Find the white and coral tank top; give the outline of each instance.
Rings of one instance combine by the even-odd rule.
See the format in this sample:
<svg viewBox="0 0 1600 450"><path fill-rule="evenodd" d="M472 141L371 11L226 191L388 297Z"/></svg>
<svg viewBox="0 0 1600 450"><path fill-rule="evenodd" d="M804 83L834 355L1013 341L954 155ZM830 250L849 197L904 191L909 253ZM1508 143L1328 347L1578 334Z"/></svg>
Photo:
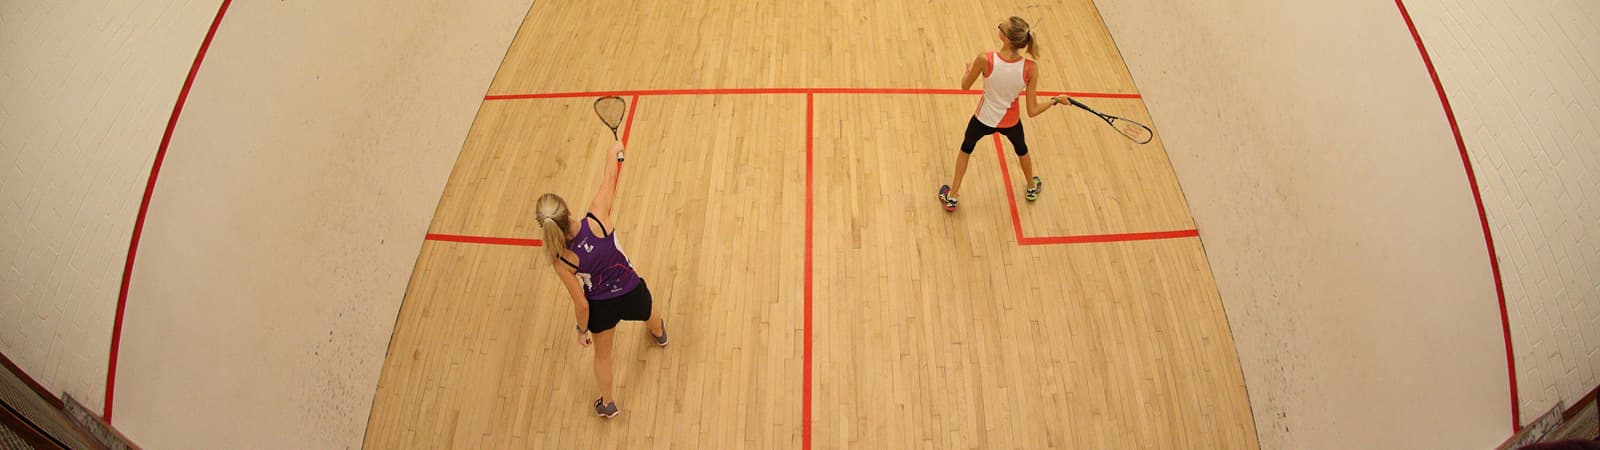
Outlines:
<svg viewBox="0 0 1600 450"><path fill-rule="evenodd" d="M1014 61L1008 61L1001 57L998 52L990 51L988 55L990 69L984 73L986 77L983 96L974 115L984 125L995 128L1009 128L1016 125L1020 120L1018 98L1026 88L1029 76L1033 71L1033 61L1020 57Z"/></svg>

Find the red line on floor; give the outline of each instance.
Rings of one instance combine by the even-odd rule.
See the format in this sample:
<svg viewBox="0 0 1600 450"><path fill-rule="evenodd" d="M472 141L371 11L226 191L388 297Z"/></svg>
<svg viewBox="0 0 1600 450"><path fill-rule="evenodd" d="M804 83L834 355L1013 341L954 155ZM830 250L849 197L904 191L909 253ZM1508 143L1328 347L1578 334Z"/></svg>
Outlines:
<svg viewBox="0 0 1600 450"><path fill-rule="evenodd" d="M1000 134L992 134L994 140L1005 189L1015 236L1018 244L1024 246L1113 242L1168 239L1190 237L1199 237L1196 229L1166 231L1088 235L1030 237L1024 236L1017 204Z"/></svg>
<svg viewBox="0 0 1600 450"><path fill-rule="evenodd" d="M639 96L637 95L633 95L630 100L629 110L627 116L621 140L625 145L629 142L629 138L631 134L631 129L634 122L635 115L638 104Z"/></svg>
<svg viewBox="0 0 1600 450"><path fill-rule="evenodd" d="M629 141L639 98L638 94L631 97L623 132L621 138L621 142L626 146ZM617 161L617 177L614 181L614 190L620 183L620 178L622 171L623 161Z"/></svg>
<svg viewBox="0 0 1600 450"><path fill-rule="evenodd" d="M542 241L537 239L506 238L481 236L459 235L436 233L429 233L425 236L425 240L497 245L527 246L538 247L542 245ZM629 141L638 103L638 96L634 95L631 99L622 134L620 138L624 145ZM616 162L618 169L618 177L614 182L619 184L623 161Z"/></svg>
<svg viewBox="0 0 1600 450"><path fill-rule="evenodd" d="M807 450L811 449L812 385L812 365L813 358L812 339L813 255L813 160L814 94L807 94L806 101L806 179L804 256L803 277L804 290L803 361L803 406L802 429L802 449Z"/></svg>
<svg viewBox="0 0 1600 450"><path fill-rule="evenodd" d="M1092 235L1047 236L1043 237L1024 237L1019 240L1019 245L1041 245L1112 242L1198 237L1197 229L1183 230ZM542 241L537 239L507 238L482 236L459 235L428 233L425 240L482 244L538 247L542 245Z"/></svg>
<svg viewBox="0 0 1600 450"><path fill-rule="evenodd" d="M123 327L126 305L134 264L149 206L158 177L176 125L203 60L220 24L232 0L224 0L221 5L198 51L180 91L157 151L136 218L123 273L116 309L110 346L103 412L103 419L109 424L112 419L115 383L120 345L120 335Z"/></svg>
<svg viewBox="0 0 1600 450"><path fill-rule="evenodd" d="M1012 222L1016 239L1020 243L1024 241L1024 237L1020 221L1018 209L1016 204L1007 162L1003 151L1003 147L1000 134L996 133L992 135L997 153L999 164L1001 170Z"/></svg>
<svg viewBox="0 0 1600 450"><path fill-rule="evenodd" d="M1041 245L1112 242L1167 239L1191 237L1199 237L1196 229L1183 230L1095 235L1052 236L1040 237L1024 237L1019 241L1019 245Z"/></svg>
<svg viewBox="0 0 1600 450"><path fill-rule="evenodd" d="M809 93L809 89L799 88L722 88L718 89L677 89L631 90L541 93L535 94L512 94L490 95L485 97L485 101L498 100L540 99L611 96L649 96L672 95L719 95L742 94L800 94Z"/></svg>
<svg viewBox="0 0 1600 450"><path fill-rule="evenodd" d="M1520 432L1522 425L1520 419L1520 407L1512 341L1503 286L1496 252L1489 223L1471 162L1451 106L1436 70L1413 22L1401 0L1396 0L1397 6L1413 38L1434 85L1456 143L1465 171L1468 183L1476 205L1486 244L1500 310L1510 385L1511 407L1514 433Z"/></svg>
<svg viewBox="0 0 1600 450"><path fill-rule="evenodd" d="M542 245L541 241L537 239L508 238L492 237L428 233L424 240L428 240L454 242L498 245L525 246L538 247Z"/></svg>
<svg viewBox="0 0 1600 450"><path fill-rule="evenodd" d="M509 94L487 95L484 101L615 96L710 95L765 94L904 94L961 95L973 95L982 94L980 90L907 88L706 88L700 89L615 90L611 91L566 92L523 94ZM1113 93L1050 91L1039 91L1039 95L1051 96L1064 94L1075 97L1092 98L1138 99L1141 95L1134 93Z"/></svg>

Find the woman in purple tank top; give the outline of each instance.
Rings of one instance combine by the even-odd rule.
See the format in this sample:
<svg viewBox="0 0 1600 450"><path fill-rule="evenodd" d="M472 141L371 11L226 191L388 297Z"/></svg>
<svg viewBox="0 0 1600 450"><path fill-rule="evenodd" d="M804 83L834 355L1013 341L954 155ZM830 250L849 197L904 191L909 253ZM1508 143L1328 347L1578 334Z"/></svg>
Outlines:
<svg viewBox="0 0 1600 450"><path fill-rule="evenodd" d="M650 335L660 347L668 344L664 321L654 308L651 295L645 282L637 273L619 246L615 230L607 227L620 163L623 159L623 145L618 141L611 149L616 155L617 164L607 162L600 188L584 217L573 219L565 201L559 196L548 193L540 197L536 206L537 218L544 233L543 244L551 265L572 298L575 310L578 343L586 347L593 344L595 348L594 365L601 396L593 403L598 416L610 418L620 413L612 394L612 368L613 328L622 320L645 321Z"/></svg>

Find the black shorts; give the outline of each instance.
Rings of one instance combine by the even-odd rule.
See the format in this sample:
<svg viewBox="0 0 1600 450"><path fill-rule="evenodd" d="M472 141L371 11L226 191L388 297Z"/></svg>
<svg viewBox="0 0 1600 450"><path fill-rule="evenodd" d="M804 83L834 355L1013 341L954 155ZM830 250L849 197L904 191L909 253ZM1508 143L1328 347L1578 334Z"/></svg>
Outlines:
<svg viewBox="0 0 1600 450"><path fill-rule="evenodd" d="M591 333L599 333L612 329L622 320L644 321L650 318L653 300L644 279L640 278L639 284L632 290L622 296L610 299L589 301L590 309L587 327Z"/></svg>
<svg viewBox="0 0 1600 450"><path fill-rule="evenodd" d="M1015 153L1019 156L1026 156L1028 152L1023 125L1020 120L1013 126L1009 128L994 128L983 124L974 115L968 123L960 149L963 153L970 154L974 151L977 141L984 137L991 135L997 132L1002 134L1012 143Z"/></svg>

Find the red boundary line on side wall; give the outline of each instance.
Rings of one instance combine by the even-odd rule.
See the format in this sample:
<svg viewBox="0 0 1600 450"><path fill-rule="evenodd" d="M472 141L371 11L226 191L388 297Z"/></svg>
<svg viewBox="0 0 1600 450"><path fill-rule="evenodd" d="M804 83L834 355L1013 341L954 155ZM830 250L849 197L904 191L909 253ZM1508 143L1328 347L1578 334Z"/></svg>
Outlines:
<svg viewBox="0 0 1600 450"><path fill-rule="evenodd" d="M701 89L618 90L614 91L570 92L485 95L485 101L506 100L568 98L610 96L708 95L757 94L929 94L956 95L973 95L982 94L981 90L901 88L709 88ZM1140 99L1140 94L1050 91L1039 91L1040 95L1053 96L1062 94L1083 98Z"/></svg>
<svg viewBox="0 0 1600 450"><path fill-rule="evenodd" d="M126 303L135 259L148 209L164 158L188 95L209 47L232 0L224 0L221 5L198 51L179 94L157 151L136 218L121 282L111 339L103 411L103 419L109 424L112 419L115 382L120 344L120 336L123 325Z"/></svg>
<svg viewBox="0 0 1600 450"><path fill-rule="evenodd" d="M1521 432L1520 405L1511 334L1506 306L1505 296L1496 252L1489 223L1471 162L1451 106L1436 70L1417 30L1402 0L1396 0L1396 4L1407 27L1414 40L1435 87L1453 135L1464 167L1471 192L1475 201L1487 248L1500 310L1505 346L1510 387L1513 433Z"/></svg>

